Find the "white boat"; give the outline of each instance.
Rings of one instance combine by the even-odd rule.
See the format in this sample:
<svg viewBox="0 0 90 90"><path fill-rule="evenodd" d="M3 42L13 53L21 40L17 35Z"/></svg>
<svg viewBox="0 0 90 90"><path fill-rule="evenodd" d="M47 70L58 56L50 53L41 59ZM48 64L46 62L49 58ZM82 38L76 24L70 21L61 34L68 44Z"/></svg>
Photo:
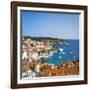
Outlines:
<svg viewBox="0 0 90 90"><path fill-rule="evenodd" d="M63 56L59 56L60 60L62 57Z"/></svg>
<svg viewBox="0 0 90 90"><path fill-rule="evenodd" d="M71 53L73 52L68 52Z"/></svg>
<svg viewBox="0 0 90 90"><path fill-rule="evenodd" d="M62 54L65 54L65 52L62 52Z"/></svg>
<svg viewBox="0 0 90 90"><path fill-rule="evenodd" d="M62 52L65 50L63 48L59 48L59 51Z"/></svg>

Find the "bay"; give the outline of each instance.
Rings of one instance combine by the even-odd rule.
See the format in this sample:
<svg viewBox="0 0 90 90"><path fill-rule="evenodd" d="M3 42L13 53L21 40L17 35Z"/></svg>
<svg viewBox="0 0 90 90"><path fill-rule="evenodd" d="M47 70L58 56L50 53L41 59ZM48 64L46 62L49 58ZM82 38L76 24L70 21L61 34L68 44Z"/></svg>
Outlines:
<svg viewBox="0 0 90 90"><path fill-rule="evenodd" d="M79 40L66 40L70 43L68 44L54 44L54 47L60 50L59 51L59 52L54 53L52 56L47 58L48 62L49 63L57 65L58 64L62 62L65 62L69 60L74 61L80 60L79 59Z"/></svg>

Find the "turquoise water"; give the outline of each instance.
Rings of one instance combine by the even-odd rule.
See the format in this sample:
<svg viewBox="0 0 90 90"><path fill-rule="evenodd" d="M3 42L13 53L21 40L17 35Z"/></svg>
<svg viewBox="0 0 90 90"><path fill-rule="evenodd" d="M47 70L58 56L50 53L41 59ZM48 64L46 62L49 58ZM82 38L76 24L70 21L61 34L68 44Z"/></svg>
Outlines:
<svg viewBox="0 0 90 90"><path fill-rule="evenodd" d="M69 42L69 44L54 44L54 47L59 49L63 49L60 51L55 53L50 57L47 58L48 62L48 63L55 64L59 64L61 62L67 62L65 61L70 60L74 61L79 60L79 40L68 40Z"/></svg>

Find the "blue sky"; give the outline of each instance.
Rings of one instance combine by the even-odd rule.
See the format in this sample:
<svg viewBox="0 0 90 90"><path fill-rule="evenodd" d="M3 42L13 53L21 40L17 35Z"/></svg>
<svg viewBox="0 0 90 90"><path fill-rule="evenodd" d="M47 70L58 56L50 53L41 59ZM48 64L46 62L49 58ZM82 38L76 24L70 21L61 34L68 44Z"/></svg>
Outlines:
<svg viewBox="0 0 90 90"><path fill-rule="evenodd" d="M55 13L39 12L33 11L35 12L31 11L21 11L22 19L22 36L28 36L39 37L37 36L42 37L53 37L63 39L79 39L79 14L63 13L58 13L60 14Z"/></svg>

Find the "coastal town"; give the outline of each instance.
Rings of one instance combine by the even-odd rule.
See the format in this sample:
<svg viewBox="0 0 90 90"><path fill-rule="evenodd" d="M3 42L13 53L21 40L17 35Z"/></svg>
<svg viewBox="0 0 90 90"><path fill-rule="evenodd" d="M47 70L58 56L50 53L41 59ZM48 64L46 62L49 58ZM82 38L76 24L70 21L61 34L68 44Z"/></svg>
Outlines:
<svg viewBox="0 0 90 90"><path fill-rule="evenodd" d="M57 43L62 44L68 44L68 42L61 40L56 40L44 39L40 39L36 40L32 38L27 37L29 38L27 38L23 37L22 40L22 66L21 70L22 74L22 78L28 78L43 77L59 76L75 75L79 75L79 60L74 61L70 60L68 60L65 62L63 62L63 61L57 64L55 64L49 63L47 58L50 57L52 57L54 53L59 52L63 52L63 49L62 48L58 49L53 46L53 44Z"/></svg>

